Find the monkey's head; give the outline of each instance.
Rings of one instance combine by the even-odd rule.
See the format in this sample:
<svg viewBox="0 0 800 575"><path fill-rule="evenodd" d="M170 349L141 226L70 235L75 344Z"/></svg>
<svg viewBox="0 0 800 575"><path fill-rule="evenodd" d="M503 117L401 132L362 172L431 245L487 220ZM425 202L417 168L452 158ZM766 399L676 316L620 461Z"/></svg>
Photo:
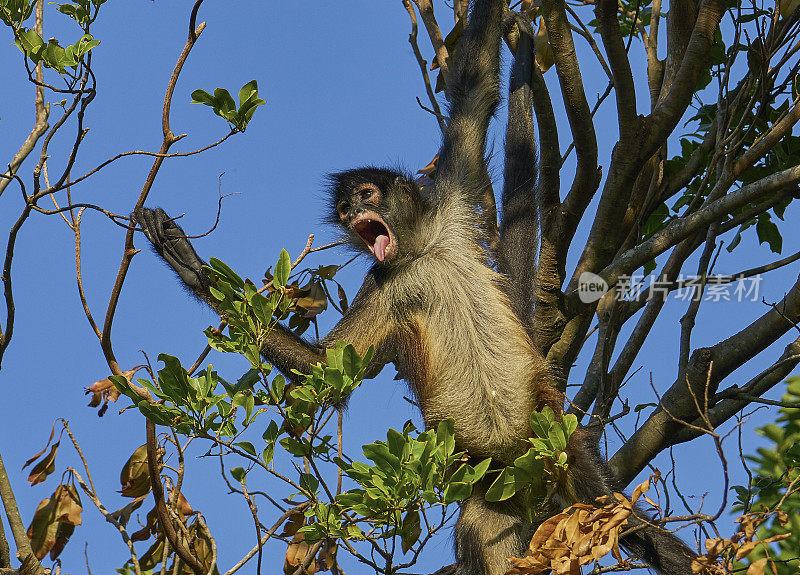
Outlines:
<svg viewBox="0 0 800 575"><path fill-rule="evenodd" d="M330 209L329 221L342 227L355 248L369 252L383 265L392 265L411 249L410 241L424 207L424 200L418 187L407 177L396 171L370 167L355 169L329 175Z"/></svg>

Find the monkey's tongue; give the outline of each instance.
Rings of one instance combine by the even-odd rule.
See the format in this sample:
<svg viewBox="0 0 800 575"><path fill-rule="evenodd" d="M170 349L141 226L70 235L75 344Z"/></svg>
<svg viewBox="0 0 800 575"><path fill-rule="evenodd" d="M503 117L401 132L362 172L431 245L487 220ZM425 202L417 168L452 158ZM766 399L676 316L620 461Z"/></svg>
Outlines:
<svg viewBox="0 0 800 575"><path fill-rule="evenodd" d="M383 262L385 258L386 254L386 250L390 242L390 238L386 235L378 235L375 239L372 247L376 258L381 262Z"/></svg>

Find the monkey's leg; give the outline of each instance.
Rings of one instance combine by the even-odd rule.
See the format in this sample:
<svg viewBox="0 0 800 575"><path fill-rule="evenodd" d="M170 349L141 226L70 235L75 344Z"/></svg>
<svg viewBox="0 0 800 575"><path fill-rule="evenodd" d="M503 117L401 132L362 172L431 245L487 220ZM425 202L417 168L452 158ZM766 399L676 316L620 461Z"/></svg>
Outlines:
<svg viewBox="0 0 800 575"><path fill-rule="evenodd" d="M497 503L487 502L484 497L484 487L476 485L470 498L464 503L455 527L455 547L456 563L454 575L503 575L511 565L508 560L509 557L520 557L524 555L531 536L531 529L521 518L521 506L513 500Z"/></svg>

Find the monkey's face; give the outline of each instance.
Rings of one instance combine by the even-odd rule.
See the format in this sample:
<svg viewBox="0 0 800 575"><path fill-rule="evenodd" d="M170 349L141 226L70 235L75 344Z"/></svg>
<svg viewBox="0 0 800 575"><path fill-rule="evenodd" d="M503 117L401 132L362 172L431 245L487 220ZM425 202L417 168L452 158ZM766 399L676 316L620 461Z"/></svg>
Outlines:
<svg viewBox="0 0 800 575"><path fill-rule="evenodd" d="M397 255L398 247L397 239L390 226L378 211L383 211L383 194L376 184L370 183L364 183L355 187L348 196L337 201L336 209L341 224L354 233L361 239L372 254L381 262L390 260Z"/></svg>
<svg viewBox="0 0 800 575"><path fill-rule="evenodd" d="M329 219L344 228L356 249L368 251L382 264L387 265L401 260L400 256L410 248L409 242L410 238L409 229L413 227L422 208L423 201L418 189L411 181L398 172L379 168L361 168L330 175L330 187L332 212Z"/></svg>

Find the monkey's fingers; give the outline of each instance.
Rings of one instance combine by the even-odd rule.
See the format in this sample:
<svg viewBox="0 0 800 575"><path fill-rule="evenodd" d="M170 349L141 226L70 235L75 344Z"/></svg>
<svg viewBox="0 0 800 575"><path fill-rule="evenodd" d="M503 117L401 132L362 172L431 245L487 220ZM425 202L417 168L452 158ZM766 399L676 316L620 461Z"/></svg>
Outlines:
<svg viewBox="0 0 800 575"><path fill-rule="evenodd" d="M171 220L164 210L158 208L154 210L146 208L140 208L131 215L132 219L140 224L145 235L151 243L155 251L165 260L187 286L196 293L206 290L203 280L203 267L205 263L199 256L187 238L182 228Z"/></svg>

